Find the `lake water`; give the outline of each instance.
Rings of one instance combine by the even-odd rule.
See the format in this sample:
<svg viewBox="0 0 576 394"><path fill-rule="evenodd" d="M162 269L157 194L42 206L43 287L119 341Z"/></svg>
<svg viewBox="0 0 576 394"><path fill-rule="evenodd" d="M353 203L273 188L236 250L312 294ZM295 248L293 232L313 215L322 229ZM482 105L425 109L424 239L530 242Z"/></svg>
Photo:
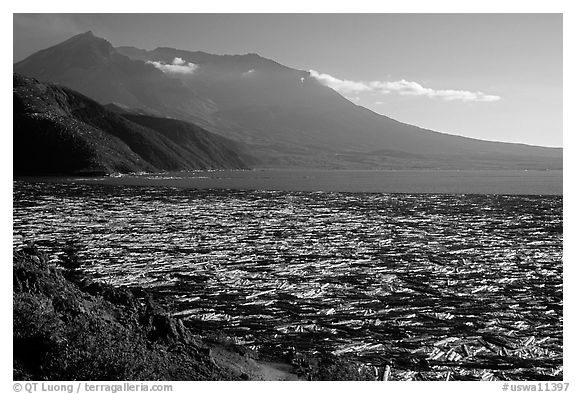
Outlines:
<svg viewBox="0 0 576 394"><path fill-rule="evenodd" d="M545 380L562 378L562 195L506 195L350 193L323 191L196 190L191 188L230 186L236 182L243 187L285 188L297 181L299 189L326 190L345 180L333 174L328 182L321 172L296 175L283 172L221 171L98 179L39 182L18 181L14 183L14 245L34 239L57 260L64 242L77 240L88 272L111 284L148 288L173 313L195 329L217 329L261 353L287 356L302 353L329 352L354 358L369 365L393 365L394 379L412 379L424 369L437 373L450 370L454 379L524 379ZM528 180L501 174L494 183L495 175L411 174L422 183L406 183L406 173L389 173L368 177L364 173L349 172L348 187L405 190L420 188L429 192L435 188L474 191L514 190L528 194L561 194L561 176L547 173L526 175ZM447 182L461 175L463 184Z"/></svg>
<svg viewBox="0 0 576 394"><path fill-rule="evenodd" d="M469 194L562 195L562 171L459 171L411 170L386 171L378 170L300 170L258 169L256 170L227 170L182 172L79 179L81 183L94 183L116 185L141 185L204 189L266 190L303 191L373 192L390 193L438 193ZM56 178L57 181L73 181L68 178Z"/></svg>

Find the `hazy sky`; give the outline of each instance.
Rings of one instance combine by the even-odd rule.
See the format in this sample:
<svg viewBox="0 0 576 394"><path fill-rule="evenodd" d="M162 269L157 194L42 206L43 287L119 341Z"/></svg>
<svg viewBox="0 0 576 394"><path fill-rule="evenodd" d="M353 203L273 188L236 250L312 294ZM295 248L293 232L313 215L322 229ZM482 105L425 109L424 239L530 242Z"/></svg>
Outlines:
<svg viewBox="0 0 576 394"><path fill-rule="evenodd" d="M14 19L14 61L18 61L38 50L58 43L76 34L89 30L117 46L126 45L149 49L161 46L223 54L256 53L291 67L304 70L313 70L316 77L358 104L398 120L434 130L484 139L550 146L562 146L562 16L558 14L176 14L15 14Z"/></svg>

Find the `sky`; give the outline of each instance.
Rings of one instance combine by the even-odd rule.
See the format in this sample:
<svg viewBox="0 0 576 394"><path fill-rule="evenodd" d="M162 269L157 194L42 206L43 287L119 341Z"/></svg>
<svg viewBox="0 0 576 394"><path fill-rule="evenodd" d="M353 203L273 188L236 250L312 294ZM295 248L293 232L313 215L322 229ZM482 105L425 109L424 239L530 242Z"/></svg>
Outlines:
<svg viewBox="0 0 576 394"><path fill-rule="evenodd" d="M162 46L220 54L256 53L290 67L309 71L321 82L335 89L355 103L403 122L438 131L481 139L560 147L563 143L562 122L562 14L376 14L13 14L13 55L16 62L37 51L89 30L117 46L125 45L148 49Z"/></svg>

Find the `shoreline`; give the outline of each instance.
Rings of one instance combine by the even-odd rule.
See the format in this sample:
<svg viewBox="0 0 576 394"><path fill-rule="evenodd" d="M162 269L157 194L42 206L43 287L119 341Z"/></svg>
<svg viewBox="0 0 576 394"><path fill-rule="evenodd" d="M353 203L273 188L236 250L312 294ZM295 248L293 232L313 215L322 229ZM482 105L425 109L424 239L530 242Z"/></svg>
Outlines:
<svg viewBox="0 0 576 394"><path fill-rule="evenodd" d="M219 170L130 174L120 176L88 177L65 176L61 177L14 177L15 182L36 183L34 182L118 186L138 186L200 190L311 192L408 194L507 195L563 196L563 170L497 170L336 170L256 169L254 170Z"/></svg>

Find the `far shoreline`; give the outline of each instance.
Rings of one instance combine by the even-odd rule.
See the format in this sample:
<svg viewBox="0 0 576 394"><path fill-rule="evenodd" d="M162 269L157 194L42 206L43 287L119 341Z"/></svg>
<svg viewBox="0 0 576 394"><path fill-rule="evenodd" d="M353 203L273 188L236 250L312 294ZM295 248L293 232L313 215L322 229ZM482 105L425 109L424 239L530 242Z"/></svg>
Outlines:
<svg viewBox="0 0 576 394"><path fill-rule="evenodd" d="M563 196L563 170L466 170L452 169L448 170L426 169L370 169L366 170L350 169L303 169L281 168L256 168L248 170L200 170L152 173L118 174L103 176L15 176L14 181L35 182L94 184L117 186L136 186L163 187L187 189L205 189L259 191L312 192L375 193L410 194L463 194L504 195L532 195Z"/></svg>

